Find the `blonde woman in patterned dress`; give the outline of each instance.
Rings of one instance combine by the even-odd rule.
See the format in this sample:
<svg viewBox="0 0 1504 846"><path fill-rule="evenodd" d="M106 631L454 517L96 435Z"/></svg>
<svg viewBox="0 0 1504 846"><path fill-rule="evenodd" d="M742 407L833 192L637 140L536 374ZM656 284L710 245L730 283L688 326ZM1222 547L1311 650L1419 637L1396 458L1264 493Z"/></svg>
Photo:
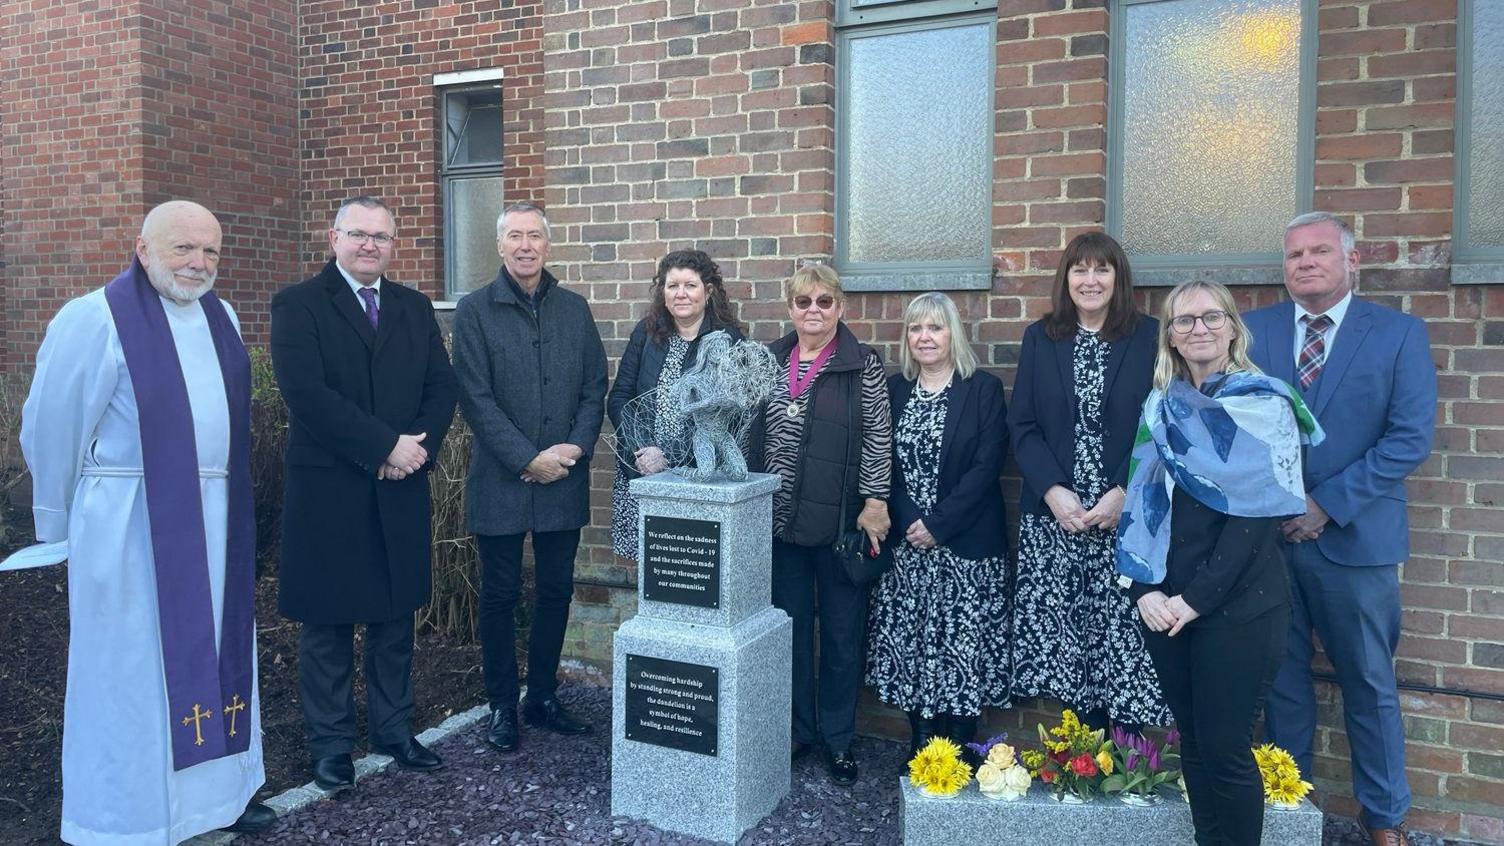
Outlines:
<svg viewBox="0 0 1504 846"><path fill-rule="evenodd" d="M981 707L1009 705L1008 660L1009 587L1003 498L999 480L1007 448L1006 409L1001 381L978 367L954 303L944 294L933 292L917 296L905 311L901 371L888 379L894 422L894 480L891 493L893 568L880 579L872 604L867 679L883 701L907 711L912 729L910 757L936 733L961 743L972 741Z"/></svg>
<svg viewBox="0 0 1504 846"><path fill-rule="evenodd" d="M1131 728L1145 724L1164 725L1171 721L1131 598L1117 582L1114 567L1114 531L1120 516L1140 410L1151 388L1159 324L1134 306L1130 266L1118 242L1103 233L1087 233L1074 238L1063 254L1054 282L1051 313L1025 330L1008 419L1013 448L1023 478L1012 645L1013 695L1057 698L1095 729L1114 722Z"/></svg>

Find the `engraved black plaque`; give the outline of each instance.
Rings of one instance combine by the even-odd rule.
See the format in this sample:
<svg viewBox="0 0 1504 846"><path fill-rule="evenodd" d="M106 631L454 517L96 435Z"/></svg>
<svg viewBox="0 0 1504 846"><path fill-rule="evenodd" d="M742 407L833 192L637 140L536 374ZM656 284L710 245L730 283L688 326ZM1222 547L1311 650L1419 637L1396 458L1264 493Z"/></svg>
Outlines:
<svg viewBox="0 0 1504 846"><path fill-rule="evenodd" d="M625 712L625 737L630 740L711 756L718 755L718 711L719 685L718 668L643 656L628 654L626 669Z"/></svg>
<svg viewBox="0 0 1504 846"><path fill-rule="evenodd" d="M644 597L649 600L706 608L720 608L720 522L647 515L643 520L644 553L642 575L644 582Z"/></svg>

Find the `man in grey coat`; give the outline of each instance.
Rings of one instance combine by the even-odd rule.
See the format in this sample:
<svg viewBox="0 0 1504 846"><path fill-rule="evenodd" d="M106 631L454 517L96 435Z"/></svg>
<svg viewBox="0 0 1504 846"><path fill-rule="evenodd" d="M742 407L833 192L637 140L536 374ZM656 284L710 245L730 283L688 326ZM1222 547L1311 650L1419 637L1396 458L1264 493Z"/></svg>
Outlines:
<svg viewBox="0 0 1504 846"><path fill-rule="evenodd" d="M557 670L573 593L573 569L582 526L589 522L589 464L602 423L607 377L604 349L586 299L562 287L544 267L550 248L550 227L542 209L528 202L507 206L496 222L502 269L493 283L466 296L457 306L453 331L454 366L460 385L460 407L475 436L465 495L468 527L476 536L482 569L479 620L484 656L484 678L491 710L487 741L504 753L518 749L517 709L520 690L515 648L514 610L519 597L524 536L532 532L535 569L535 603L528 658L528 696L521 709L526 722L562 734L582 734L591 728L568 714L556 698Z"/></svg>

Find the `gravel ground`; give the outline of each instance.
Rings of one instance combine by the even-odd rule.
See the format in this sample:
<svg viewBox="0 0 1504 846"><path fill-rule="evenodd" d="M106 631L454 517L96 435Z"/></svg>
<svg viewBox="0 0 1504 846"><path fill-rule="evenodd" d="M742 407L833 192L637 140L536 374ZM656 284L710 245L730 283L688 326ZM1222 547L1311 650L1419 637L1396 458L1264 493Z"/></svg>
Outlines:
<svg viewBox="0 0 1504 846"><path fill-rule="evenodd" d="M561 738L524 727L522 752L504 757L484 743L484 724L451 737L435 747L448 766L432 775L409 773L393 769L362 779L354 791L337 800L319 802L285 818L264 835L236 839L246 846L441 844L445 846L481 846L485 844L548 844L632 846L709 846L711 842L661 831L644 822L610 815L609 780L610 692L601 688L573 687L562 690L559 696L572 711L595 724L595 731L583 737ZM765 821L744 835L737 846L899 846L897 775L904 750L899 743L859 737L854 748L862 769L862 779L852 788L832 786L817 755L794 764L792 792ZM1365 842L1350 821L1328 819L1325 846L1356 846ZM1440 846L1440 839L1415 837L1414 846Z"/></svg>

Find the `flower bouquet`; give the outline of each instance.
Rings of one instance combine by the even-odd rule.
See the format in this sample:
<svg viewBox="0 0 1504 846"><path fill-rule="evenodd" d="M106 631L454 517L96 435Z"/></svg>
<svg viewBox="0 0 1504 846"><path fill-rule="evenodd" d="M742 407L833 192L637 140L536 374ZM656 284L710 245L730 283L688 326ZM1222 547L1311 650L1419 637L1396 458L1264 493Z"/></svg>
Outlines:
<svg viewBox="0 0 1504 846"><path fill-rule="evenodd" d="M1113 771L1113 759L1105 741L1103 730L1091 730L1084 726L1072 710L1064 709L1060 725L1046 731L1043 725L1038 726L1039 737L1046 751L1030 750L1023 753L1023 762L1031 774L1050 786L1054 799L1073 804L1080 804L1091 800L1101 789L1102 783Z"/></svg>
<svg viewBox="0 0 1504 846"><path fill-rule="evenodd" d="M935 737L909 762L910 782L928 796L943 798L953 797L971 780L972 770L961 758L961 748L947 738Z"/></svg>
<svg viewBox="0 0 1504 846"><path fill-rule="evenodd" d="M1298 766L1292 756L1283 749L1267 743L1252 750L1262 778L1266 805L1279 809L1288 810L1298 807L1314 785L1302 779Z"/></svg>
<svg viewBox="0 0 1504 846"><path fill-rule="evenodd" d="M1179 733L1172 728L1163 744L1155 744L1141 734L1129 732L1119 727L1114 727L1109 745L1115 772L1108 775L1101 786L1104 792L1117 795L1121 802L1133 805L1148 805L1157 803L1160 798L1158 791L1161 786L1178 787L1180 772L1173 764L1178 764L1179 756L1172 748L1179 742Z"/></svg>
<svg viewBox="0 0 1504 846"><path fill-rule="evenodd" d="M982 762L975 773L980 792L989 798L1005 801L1014 801L1024 797L1033 779L1027 769L1019 764L1013 747L1004 742L1007 737L1005 733L994 737L981 744L973 743L966 744Z"/></svg>

